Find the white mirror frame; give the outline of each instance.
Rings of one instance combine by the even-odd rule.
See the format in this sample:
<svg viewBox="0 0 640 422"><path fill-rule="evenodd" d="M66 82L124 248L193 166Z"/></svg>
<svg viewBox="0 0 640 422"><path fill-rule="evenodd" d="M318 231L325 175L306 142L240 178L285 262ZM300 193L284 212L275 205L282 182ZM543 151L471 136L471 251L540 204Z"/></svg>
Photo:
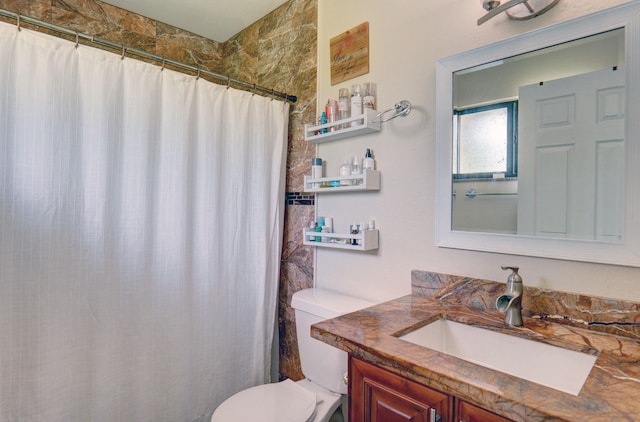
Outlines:
<svg viewBox="0 0 640 422"><path fill-rule="evenodd" d="M442 247L519 255L640 267L640 4L633 2L617 6L582 17L536 30L499 42L439 60L436 71L436 159L436 245ZM610 30L623 27L625 31L626 109L625 114L625 144L626 152L624 220L622 242L618 243L589 240L575 240L491 233L452 231L452 112L453 72Z"/></svg>

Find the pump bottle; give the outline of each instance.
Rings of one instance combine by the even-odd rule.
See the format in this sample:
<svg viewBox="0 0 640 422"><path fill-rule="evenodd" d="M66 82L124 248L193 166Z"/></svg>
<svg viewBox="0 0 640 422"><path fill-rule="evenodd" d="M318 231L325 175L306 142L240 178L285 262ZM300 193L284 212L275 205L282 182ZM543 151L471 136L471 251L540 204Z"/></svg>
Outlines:
<svg viewBox="0 0 640 422"><path fill-rule="evenodd" d="M375 161L372 156L371 151L368 147L366 150L365 156L362 162L363 171L364 170L375 170Z"/></svg>

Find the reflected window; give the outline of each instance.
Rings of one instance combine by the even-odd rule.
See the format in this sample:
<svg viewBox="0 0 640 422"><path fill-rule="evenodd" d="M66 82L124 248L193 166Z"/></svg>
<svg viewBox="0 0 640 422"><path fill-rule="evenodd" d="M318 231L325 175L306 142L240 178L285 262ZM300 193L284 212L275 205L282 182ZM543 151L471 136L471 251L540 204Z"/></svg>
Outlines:
<svg viewBox="0 0 640 422"><path fill-rule="evenodd" d="M491 178L498 174L500 178L509 177L517 177L517 101L511 101L494 104L454 111L453 175L454 179Z"/></svg>

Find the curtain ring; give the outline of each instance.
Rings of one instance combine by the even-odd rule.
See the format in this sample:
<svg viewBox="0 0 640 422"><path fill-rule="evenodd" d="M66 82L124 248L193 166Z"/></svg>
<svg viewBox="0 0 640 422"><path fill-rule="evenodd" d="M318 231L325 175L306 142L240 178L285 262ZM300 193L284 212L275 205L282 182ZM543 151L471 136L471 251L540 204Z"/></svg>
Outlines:
<svg viewBox="0 0 640 422"><path fill-rule="evenodd" d="M256 93L256 85L254 82L253 87L253 95L257 94Z"/></svg>
<svg viewBox="0 0 640 422"><path fill-rule="evenodd" d="M231 80L230 76L227 76L227 89L231 88L230 87L230 78Z"/></svg>
<svg viewBox="0 0 640 422"><path fill-rule="evenodd" d="M274 99L274 88L272 88L271 97L271 101L275 100Z"/></svg>
<svg viewBox="0 0 640 422"><path fill-rule="evenodd" d="M79 35L78 31L75 31L76 38L75 47L77 49L79 45Z"/></svg>
<svg viewBox="0 0 640 422"><path fill-rule="evenodd" d="M21 31L21 16L18 12L17 17L17 30L20 31Z"/></svg>
<svg viewBox="0 0 640 422"><path fill-rule="evenodd" d="M200 76L200 68L198 64L197 69L197 75L196 80L199 80Z"/></svg>
<svg viewBox="0 0 640 422"><path fill-rule="evenodd" d="M124 44L122 46L122 51L121 60L124 60L126 53L126 48Z"/></svg>
<svg viewBox="0 0 640 422"><path fill-rule="evenodd" d="M162 66L161 71L164 71L166 62L166 59L163 55Z"/></svg>

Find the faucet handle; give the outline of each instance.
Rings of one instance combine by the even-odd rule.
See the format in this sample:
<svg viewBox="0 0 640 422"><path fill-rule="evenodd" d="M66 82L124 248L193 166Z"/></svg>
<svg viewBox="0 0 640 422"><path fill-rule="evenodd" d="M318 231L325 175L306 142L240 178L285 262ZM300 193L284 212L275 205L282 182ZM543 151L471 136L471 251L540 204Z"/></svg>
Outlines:
<svg viewBox="0 0 640 422"><path fill-rule="evenodd" d="M513 282L518 283L522 283L522 279L520 275L518 273L519 267L513 266L501 266L502 271L503 270L510 270L513 272L508 276L507 283Z"/></svg>

